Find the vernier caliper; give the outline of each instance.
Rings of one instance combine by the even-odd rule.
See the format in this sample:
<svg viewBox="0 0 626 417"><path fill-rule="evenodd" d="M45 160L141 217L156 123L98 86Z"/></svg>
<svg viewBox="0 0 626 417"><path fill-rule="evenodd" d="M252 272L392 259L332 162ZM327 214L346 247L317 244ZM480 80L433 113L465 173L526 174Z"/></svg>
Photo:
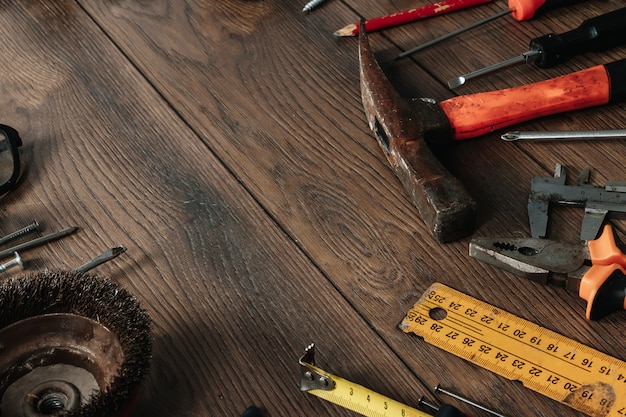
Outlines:
<svg viewBox="0 0 626 417"><path fill-rule="evenodd" d="M528 203L528 212L532 238L546 238L550 204L584 207L585 211L581 229L580 239L585 241L592 240L596 238L609 212L626 212L626 182L607 181L604 187L595 186L588 184L589 178L589 169L584 169L578 177L576 185L565 185L566 177L564 169L561 165L557 163L554 177L533 177Z"/></svg>

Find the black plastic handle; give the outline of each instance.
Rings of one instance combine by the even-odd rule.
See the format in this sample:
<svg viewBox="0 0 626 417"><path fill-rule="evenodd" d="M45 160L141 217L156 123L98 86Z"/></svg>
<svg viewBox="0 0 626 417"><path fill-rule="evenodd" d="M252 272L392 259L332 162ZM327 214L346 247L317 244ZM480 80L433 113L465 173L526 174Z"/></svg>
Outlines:
<svg viewBox="0 0 626 417"><path fill-rule="evenodd" d="M536 50L541 52L537 57L535 64L542 68L552 67L567 60L576 55L588 52L601 52L622 45L626 43L626 7L597 17L586 20L577 28L562 34L549 34L533 39L530 45L532 50Z"/></svg>

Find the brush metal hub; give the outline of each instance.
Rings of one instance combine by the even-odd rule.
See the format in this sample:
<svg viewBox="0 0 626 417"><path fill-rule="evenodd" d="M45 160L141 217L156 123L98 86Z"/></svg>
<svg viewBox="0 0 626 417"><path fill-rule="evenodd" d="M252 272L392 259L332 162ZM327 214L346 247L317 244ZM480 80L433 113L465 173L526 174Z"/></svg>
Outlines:
<svg viewBox="0 0 626 417"><path fill-rule="evenodd" d="M118 374L123 358L123 350L116 336L105 327L90 318L72 314L61 313L36 316L19 321L0 330L0 416L41 417L52 417L73 411L83 404L87 403L93 395L105 390L112 379Z"/></svg>

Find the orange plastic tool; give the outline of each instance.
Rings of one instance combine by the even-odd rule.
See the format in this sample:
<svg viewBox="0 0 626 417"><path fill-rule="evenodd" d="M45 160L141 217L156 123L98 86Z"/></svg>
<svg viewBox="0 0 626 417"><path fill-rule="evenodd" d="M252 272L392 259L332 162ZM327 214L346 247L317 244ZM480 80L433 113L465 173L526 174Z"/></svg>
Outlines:
<svg viewBox="0 0 626 417"><path fill-rule="evenodd" d="M476 137L512 125L544 116L622 101L626 98L626 58L606 65L601 65L552 79L528 85L500 90L461 96L443 101L439 104L451 123L453 138L458 140Z"/></svg>
<svg viewBox="0 0 626 417"><path fill-rule="evenodd" d="M603 316L613 311L626 309L626 256L617 245L612 227L606 224L600 238L588 242L589 251L592 265L580 281L579 296L588 302L585 316L590 319Z"/></svg>

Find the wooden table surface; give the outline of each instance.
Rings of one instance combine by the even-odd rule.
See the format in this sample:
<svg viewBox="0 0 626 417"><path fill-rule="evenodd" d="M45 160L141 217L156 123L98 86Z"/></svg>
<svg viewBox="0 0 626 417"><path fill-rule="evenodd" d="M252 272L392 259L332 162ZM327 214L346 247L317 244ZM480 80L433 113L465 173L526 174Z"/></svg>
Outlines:
<svg viewBox="0 0 626 417"><path fill-rule="evenodd" d="M26 169L18 188L2 199L0 231L7 234L37 219L47 233L74 224L80 232L24 254L26 272L48 269L70 269L119 243L129 248L127 253L97 269L134 293L153 319L154 345L151 373L144 383L135 416L237 416L251 404L264 409L267 416L353 416L351 412L299 391L298 359L307 345L316 342L320 367L413 406L423 394L434 403L432 388L438 383L509 416L578 416L582 414L397 330L406 312L432 283L440 282L625 361L626 314L619 312L593 323L584 318L584 301L560 288L543 286L479 262L468 255L469 237L446 245L435 242L389 166L365 119L360 94L356 38L333 38L332 32L351 22L427 4L418 0L331 0L306 15L300 2L288 0L110 0L8 1L0 6L2 121L21 132ZM572 181L588 166L594 186L609 180L626 181L625 144L622 140L525 143L503 143L498 132L458 144L445 165L463 181L478 203L478 224L474 236L530 236L526 205L532 177L551 176L557 163L562 163ZM573 29L581 20L624 6L619 0L589 0L524 23L505 17L397 63L388 73L401 95L444 99L463 94L499 89L549 78L626 57L626 47L577 57L558 67L542 70L527 64L472 82L454 92L446 87L446 79L527 51L531 37ZM374 50L381 57L393 55L507 7L502 1L369 35ZM518 130L613 129L624 127L623 103L547 117L515 126ZM583 209L556 208L551 215L549 237L577 243ZM484 413L447 399L475 417ZM617 235L624 235L626 227L616 215Z"/></svg>

